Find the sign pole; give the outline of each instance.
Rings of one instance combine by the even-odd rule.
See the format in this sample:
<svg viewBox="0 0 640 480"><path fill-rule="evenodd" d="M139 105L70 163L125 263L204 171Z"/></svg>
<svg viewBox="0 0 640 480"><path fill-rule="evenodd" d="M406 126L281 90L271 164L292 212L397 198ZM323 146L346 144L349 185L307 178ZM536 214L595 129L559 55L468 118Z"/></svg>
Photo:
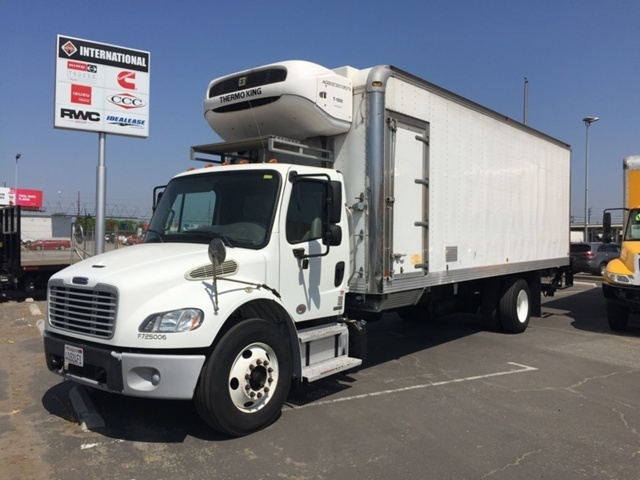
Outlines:
<svg viewBox="0 0 640 480"><path fill-rule="evenodd" d="M103 132L99 132L99 148L98 163L96 175L96 207L95 230L95 255L104 253L105 243L105 228L106 180L106 166L105 162L106 152L106 134Z"/></svg>
<svg viewBox="0 0 640 480"><path fill-rule="evenodd" d="M57 35L54 128L99 132L99 156L96 177L95 254L105 253L106 168L105 163L106 133L143 138L148 138L150 67L150 56L149 52L72 37ZM17 155L16 160L16 185L17 181Z"/></svg>

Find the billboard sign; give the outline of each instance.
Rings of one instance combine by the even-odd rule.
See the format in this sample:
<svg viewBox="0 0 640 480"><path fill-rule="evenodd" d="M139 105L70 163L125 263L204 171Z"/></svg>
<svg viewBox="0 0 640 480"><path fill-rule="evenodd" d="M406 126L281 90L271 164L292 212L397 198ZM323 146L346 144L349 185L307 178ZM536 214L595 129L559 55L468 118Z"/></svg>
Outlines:
<svg viewBox="0 0 640 480"><path fill-rule="evenodd" d="M14 203L14 199L13 188L0 187L0 206L4 206L13 205Z"/></svg>
<svg viewBox="0 0 640 480"><path fill-rule="evenodd" d="M17 205L29 209L41 209L43 202L43 192L39 190L22 189L18 188L17 191Z"/></svg>
<svg viewBox="0 0 640 480"><path fill-rule="evenodd" d="M43 192L39 190L23 189L17 189L17 200L16 202L15 188L8 188L0 188L0 206L17 205L29 209L41 210L43 201Z"/></svg>
<svg viewBox="0 0 640 480"><path fill-rule="evenodd" d="M149 123L150 53L66 36L58 35L56 53L56 77L54 127L148 138Z"/></svg>

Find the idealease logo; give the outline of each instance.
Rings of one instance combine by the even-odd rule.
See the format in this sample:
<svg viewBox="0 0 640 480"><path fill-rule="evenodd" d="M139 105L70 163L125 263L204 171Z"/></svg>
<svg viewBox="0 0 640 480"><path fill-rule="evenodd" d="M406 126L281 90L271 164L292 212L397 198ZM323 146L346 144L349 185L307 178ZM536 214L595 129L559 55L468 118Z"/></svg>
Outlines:
<svg viewBox="0 0 640 480"><path fill-rule="evenodd" d="M61 108L60 115L61 118L66 119L85 122L100 122L100 115L98 112L78 110L73 109Z"/></svg>

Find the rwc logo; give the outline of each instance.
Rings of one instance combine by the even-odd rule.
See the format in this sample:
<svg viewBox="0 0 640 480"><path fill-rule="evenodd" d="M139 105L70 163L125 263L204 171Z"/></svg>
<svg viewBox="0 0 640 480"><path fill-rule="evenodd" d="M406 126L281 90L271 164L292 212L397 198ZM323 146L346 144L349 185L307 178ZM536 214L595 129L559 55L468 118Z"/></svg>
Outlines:
<svg viewBox="0 0 640 480"><path fill-rule="evenodd" d="M60 118L84 123L91 122L100 122L100 116L99 112L78 110L65 108L61 108L60 113Z"/></svg>

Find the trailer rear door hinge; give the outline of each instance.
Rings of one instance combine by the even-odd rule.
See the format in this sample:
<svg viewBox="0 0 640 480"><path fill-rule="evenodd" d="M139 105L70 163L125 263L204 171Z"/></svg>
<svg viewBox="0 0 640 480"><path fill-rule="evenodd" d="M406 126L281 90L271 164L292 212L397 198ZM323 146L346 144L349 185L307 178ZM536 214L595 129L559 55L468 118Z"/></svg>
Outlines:
<svg viewBox="0 0 640 480"><path fill-rule="evenodd" d="M428 221L417 221L419 222L414 222L414 226L416 226L426 228L428 229L429 228Z"/></svg>
<svg viewBox="0 0 640 480"><path fill-rule="evenodd" d="M416 134L415 139L424 143L428 146L429 146L429 141L430 141L428 136L417 135Z"/></svg>

